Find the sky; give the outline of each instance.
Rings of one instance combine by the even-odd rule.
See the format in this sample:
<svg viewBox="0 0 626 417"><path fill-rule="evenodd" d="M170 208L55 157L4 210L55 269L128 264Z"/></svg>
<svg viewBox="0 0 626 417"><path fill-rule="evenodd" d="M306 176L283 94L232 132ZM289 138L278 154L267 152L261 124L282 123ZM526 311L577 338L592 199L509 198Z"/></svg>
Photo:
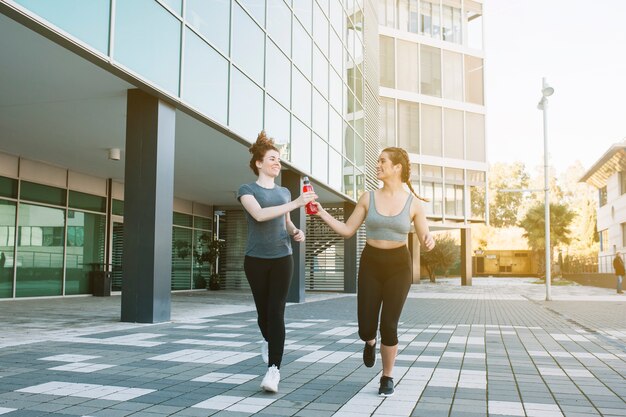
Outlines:
<svg viewBox="0 0 626 417"><path fill-rule="evenodd" d="M549 99L548 112L548 130L549 164L560 174L578 159L587 170L600 158L611 145L626 139L626 0L484 0L485 89L487 153L489 163L522 161L530 171L543 164L543 116L537 105L541 97L542 76L556 91Z"/></svg>

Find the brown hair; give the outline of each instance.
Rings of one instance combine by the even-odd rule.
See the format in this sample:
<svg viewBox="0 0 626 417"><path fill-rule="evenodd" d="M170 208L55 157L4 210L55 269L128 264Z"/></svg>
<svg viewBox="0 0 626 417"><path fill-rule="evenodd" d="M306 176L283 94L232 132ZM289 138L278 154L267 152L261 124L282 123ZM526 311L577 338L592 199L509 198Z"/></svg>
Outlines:
<svg viewBox="0 0 626 417"><path fill-rule="evenodd" d="M279 152L272 138L268 138L265 131L263 129L259 134L255 143L250 146L249 151L252 155L249 165L255 175L259 176L259 171L256 165L256 161L262 161L265 155L269 150L273 150Z"/></svg>
<svg viewBox="0 0 626 417"><path fill-rule="evenodd" d="M412 185L410 180L411 168L410 162L408 154L404 149L396 147L389 147L382 150L382 152L388 153L390 161L395 165L398 164L402 165L401 177L401 181L406 184L412 193L419 199L423 201L428 202L429 200L418 195L415 191Z"/></svg>

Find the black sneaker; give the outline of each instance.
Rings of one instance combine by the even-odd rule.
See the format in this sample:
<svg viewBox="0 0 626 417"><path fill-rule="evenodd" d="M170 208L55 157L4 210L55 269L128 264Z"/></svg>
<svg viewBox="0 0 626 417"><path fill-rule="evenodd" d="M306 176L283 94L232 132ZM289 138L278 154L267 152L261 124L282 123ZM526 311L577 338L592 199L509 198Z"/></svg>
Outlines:
<svg viewBox="0 0 626 417"><path fill-rule="evenodd" d="M382 376L380 380L379 395L381 396L388 397L393 396L394 392L394 387L393 378L385 376Z"/></svg>
<svg viewBox="0 0 626 417"><path fill-rule="evenodd" d="M365 346L363 352L363 361L366 367L373 367L376 363L376 344L372 345L371 345L366 342L365 341Z"/></svg>

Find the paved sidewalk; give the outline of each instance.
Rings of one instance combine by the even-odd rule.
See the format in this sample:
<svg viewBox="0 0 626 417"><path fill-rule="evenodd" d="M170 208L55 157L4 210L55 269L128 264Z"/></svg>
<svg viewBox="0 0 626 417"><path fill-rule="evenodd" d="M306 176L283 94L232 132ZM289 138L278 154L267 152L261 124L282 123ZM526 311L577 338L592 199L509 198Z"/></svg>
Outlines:
<svg viewBox="0 0 626 417"><path fill-rule="evenodd" d="M0 301L0 413L1 417L78 416L309 416L313 417L412 416L626 416L626 298L607 289L578 286L552 287L553 301L545 303L545 286L532 283L532 279L474 279L473 287L460 287L458 279L440 280L435 284L414 285L401 318L399 354L395 368L396 395L386 399L376 396L381 363L367 369L361 362L362 342L357 339L355 318L356 296L341 294L307 294L308 302L287 306L287 342L278 394L266 394L258 388L266 367L260 359L260 337L250 294L243 292L198 292L173 294L172 322L154 325L119 323L120 296Z"/></svg>

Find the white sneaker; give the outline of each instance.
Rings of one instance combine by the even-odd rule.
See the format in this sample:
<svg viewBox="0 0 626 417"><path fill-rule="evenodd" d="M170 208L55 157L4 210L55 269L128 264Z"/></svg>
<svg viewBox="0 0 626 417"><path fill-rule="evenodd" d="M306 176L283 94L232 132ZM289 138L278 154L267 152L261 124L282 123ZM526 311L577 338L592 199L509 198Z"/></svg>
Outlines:
<svg viewBox="0 0 626 417"><path fill-rule="evenodd" d="M268 358L269 354L268 347L268 342L264 340L260 343L262 344L261 349L261 354L263 362L267 364L269 359Z"/></svg>
<svg viewBox="0 0 626 417"><path fill-rule="evenodd" d="M280 380L280 373L278 368L274 365L270 366L267 371L267 372L263 379L261 383L261 388L266 391L275 393L278 392L278 384Z"/></svg>

